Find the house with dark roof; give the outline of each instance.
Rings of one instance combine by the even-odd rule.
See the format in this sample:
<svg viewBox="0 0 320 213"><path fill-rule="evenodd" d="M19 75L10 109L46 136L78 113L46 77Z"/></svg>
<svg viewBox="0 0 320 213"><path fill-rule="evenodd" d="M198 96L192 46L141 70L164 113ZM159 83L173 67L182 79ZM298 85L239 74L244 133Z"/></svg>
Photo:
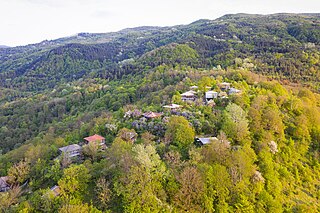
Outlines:
<svg viewBox="0 0 320 213"><path fill-rule="evenodd" d="M60 152L66 154L64 155L70 158L78 156L81 154L82 147L77 144L71 144L73 145L69 145L64 147L59 148L59 150Z"/></svg>
<svg viewBox="0 0 320 213"><path fill-rule="evenodd" d="M181 94L181 100L184 101L194 101L196 98L196 92L191 90L189 91L188 91L184 93Z"/></svg>
<svg viewBox="0 0 320 213"><path fill-rule="evenodd" d="M8 176L3 176L5 177L0 177L0 192L5 192L9 190L10 188L10 186L7 181L8 181L9 177L8 179Z"/></svg>
<svg viewBox="0 0 320 213"><path fill-rule="evenodd" d="M202 146L205 145L212 143L214 141L218 141L218 138L216 137L196 137L195 140L195 144L198 145Z"/></svg>

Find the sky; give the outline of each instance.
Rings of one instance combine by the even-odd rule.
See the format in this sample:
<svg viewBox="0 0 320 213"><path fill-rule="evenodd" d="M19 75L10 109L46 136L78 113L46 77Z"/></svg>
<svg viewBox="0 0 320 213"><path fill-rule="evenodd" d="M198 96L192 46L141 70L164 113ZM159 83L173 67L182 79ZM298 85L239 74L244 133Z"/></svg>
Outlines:
<svg viewBox="0 0 320 213"><path fill-rule="evenodd" d="M113 32L129 27L146 26L170 26L182 24L188 24L199 19L215 19L225 14L238 13L267 14L283 12L294 13L320 13L320 0L191 0L94 0L0 0L0 45L14 46L23 45L69 36L82 32L96 33Z"/></svg>

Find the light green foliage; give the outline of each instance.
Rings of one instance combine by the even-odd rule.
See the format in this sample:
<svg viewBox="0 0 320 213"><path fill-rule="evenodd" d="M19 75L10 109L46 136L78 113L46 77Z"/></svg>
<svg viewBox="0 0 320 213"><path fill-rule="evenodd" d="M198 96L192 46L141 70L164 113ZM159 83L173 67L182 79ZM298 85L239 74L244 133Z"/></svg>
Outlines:
<svg viewBox="0 0 320 213"><path fill-rule="evenodd" d="M30 166L28 162L23 160L19 162L18 163L13 165L8 171L9 183L13 184L14 185L18 185L22 183L28 179L30 172Z"/></svg>
<svg viewBox="0 0 320 213"><path fill-rule="evenodd" d="M114 187L116 191L119 195L123 196L124 202L124 206L125 212L131 212L135 211L142 212L169 212L170 207L165 200L165 192L162 185L165 178L166 169L164 163L161 161L159 156L153 146L149 145L145 146L141 144L133 146L133 151L136 161L139 165L132 166L127 174L119 179L119 181L115 183Z"/></svg>
<svg viewBox="0 0 320 213"><path fill-rule="evenodd" d="M133 164L132 144L124 141L119 138L116 138L110 148L107 150L108 162L109 163L111 168L115 168L114 169L113 175L117 177L119 175L127 173L130 169L130 168Z"/></svg>
<svg viewBox="0 0 320 213"><path fill-rule="evenodd" d="M60 185L61 191L61 195L65 198L84 198L87 193L87 189L88 185L87 185L90 179L90 175L88 169L83 165L71 165L70 167L65 169L62 177L58 182L59 187Z"/></svg>
<svg viewBox="0 0 320 213"><path fill-rule="evenodd" d="M106 181L106 179L101 177L101 178L98 179L96 183L96 187L95 192L96 190L96 195L102 208L106 208L107 207L109 202L110 202L112 193L110 189L110 185L109 182Z"/></svg>
<svg viewBox="0 0 320 213"><path fill-rule="evenodd" d="M87 156L88 156L93 160L91 161L95 161L99 154L99 151L101 147L100 148L100 144L99 141L94 141L92 142L88 143L90 144L85 145L83 149L83 153Z"/></svg>
<svg viewBox="0 0 320 213"><path fill-rule="evenodd" d="M146 170L155 172L161 176L165 174L165 170L166 170L164 163L161 160L154 147L155 146L150 145L147 145L145 146L141 144L139 144L133 147L133 151L136 161L140 163Z"/></svg>
<svg viewBox="0 0 320 213"><path fill-rule="evenodd" d="M169 142L178 147L182 150L183 149L188 149L189 146L193 143L195 134L193 129L189 124L188 120L181 116L171 116L167 125L166 137L168 141Z"/></svg>
<svg viewBox="0 0 320 213"><path fill-rule="evenodd" d="M177 178L179 183L180 183L180 187L174 198L175 199L175 203L179 210L182 211L199 212L203 211L202 200L203 202L204 190L204 182L202 177L200 173L196 168L192 167L187 167L183 169L183 170L178 176Z"/></svg>
<svg viewBox="0 0 320 213"><path fill-rule="evenodd" d="M223 119L222 129L228 136L228 137L233 139L239 142L241 142L249 135L248 122L247 117L246 119L247 114L246 113L242 108L235 104L231 103L226 107L222 120Z"/></svg>
<svg viewBox="0 0 320 213"><path fill-rule="evenodd" d="M6 212L9 208L12 205L17 203L18 201L19 196L20 196L22 191L20 187L18 186L14 186L10 191L6 192L1 192L0 195L0 209L2 212Z"/></svg>
<svg viewBox="0 0 320 213"><path fill-rule="evenodd" d="M198 83L199 90L203 93L211 89L209 89L209 88L217 86L216 85L216 80L213 78L208 77L206 76L207 77L202 77Z"/></svg>
<svg viewBox="0 0 320 213"><path fill-rule="evenodd" d="M101 213L103 212L97 209L91 205L86 204L88 203L83 203L79 200L75 199L73 199L66 204L65 204L60 208L58 212L61 213Z"/></svg>
<svg viewBox="0 0 320 213"><path fill-rule="evenodd" d="M54 160L53 164L48 170L48 171L45 175L46 178L51 180L55 182L59 182L57 181L61 178L62 174L61 168L59 160Z"/></svg>
<svg viewBox="0 0 320 213"><path fill-rule="evenodd" d="M208 167L208 171L206 171L206 211L208 212L212 212L216 211L221 212L228 212L228 202L230 198L230 189L232 185L231 179L227 169L226 167L219 164L213 164L212 166Z"/></svg>
<svg viewBox="0 0 320 213"><path fill-rule="evenodd" d="M51 190L47 189L41 189L32 194L32 196L28 199L29 201L29 208L32 207L31 209L36 212L40 212L38 211L45 212L52 212L57 211L61 204L61 200L57 197L55 195Z"/></svg>

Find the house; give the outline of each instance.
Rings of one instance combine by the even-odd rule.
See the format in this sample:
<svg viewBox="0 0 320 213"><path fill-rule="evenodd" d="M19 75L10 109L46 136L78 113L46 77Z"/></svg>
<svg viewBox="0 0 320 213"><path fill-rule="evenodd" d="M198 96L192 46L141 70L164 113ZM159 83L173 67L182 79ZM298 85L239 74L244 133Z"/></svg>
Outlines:
<svg viewBox="0 0 320 213"><path fill-rule="evenodd" d="M237 89L236 89L232 87L232 88L229 89L228 93L229 95L236 94L240 93L242 91Z"/></svg>
<svg viewBox="0 0 320 213"><path fill-rule="evenodd" d="M184 101L194 101L196 98L196 92L195 92L191 90L189 91L188 91L184 93L181 94L181 100Z"/></svg>
<svg viewBox="0 0 320 213"><path fill-rule="evenodd" d="M82 147L77 144L71 144L73 145L69 145L64 147L59 148L59 150L62 154L63 153L70 158L78 156L82 153L81 152Z"/></svg>
<svg viewBox="0 0 320 213"><path fill-rule="evenodd" d="M144 117L148 119L152 119L161 117L162 115L162 113L152 112L147 112L143 114Z"/></svg>
<svg viewBox="0 0 320 213"><path fill-rule="evenodd" d="M220 89L223 91L229 90L230 89L230 85L232 84L226 82L222 82L224 83L219 84Z"/></svg>
<svg viewBox="0 0 320 213"><path fill-rule="evenodd" d="M218 141L218 138L216 137L196 137L195 139L195 143L198 145L202 146L208 144L209 144L214 141Z"/></svg>
<svg viewBox="0 0 320 213"><path fill-rule="evenodd" d="M105 145L105 138L99 135L96 134L85 138L84 139L87 143L94 142L99 142L100 145Z"/></svg>
<svg viewBox="0 0 320 213"><path fill-rule="evenodd" d="M173 110L178 109L182 107L181 105L173 104L169 104L171 105L166 105L162 107L165 108Z"/></svg>
<svg viewBox="0 0 320 213"><path fill-rule="evenodd" d="M7 182L9 178L8 176L3 176L5 177L0 177L0 192L5 192L9 190L10 188L10 186Z"/></svg>
<svg viewBox="0 0 320 213"><path fill-rule="evenodd" d="M51 188L50 189L53 193L55 197L59 196L61 191L60 187L56 185Z"/></svg>
<svg viewBox="0 0 320 213"><path fill-rule="evenodd" d="M207 102L214 99L218 98L218 93L215 91L207 91L205 94L205 98Z"/></svg>

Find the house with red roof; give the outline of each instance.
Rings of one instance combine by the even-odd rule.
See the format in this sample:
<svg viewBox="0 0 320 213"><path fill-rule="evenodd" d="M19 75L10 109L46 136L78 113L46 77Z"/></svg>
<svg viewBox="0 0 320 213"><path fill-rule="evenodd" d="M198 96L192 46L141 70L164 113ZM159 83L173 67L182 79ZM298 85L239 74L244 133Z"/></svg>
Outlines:
<svg viewBox="0 0 320 213"><path fill-rule="evenodd" d="M99 135L96 134L85 138L84 139L87 143L94 142L99 142L100 145L105 145L105 138Z"/></svg>

